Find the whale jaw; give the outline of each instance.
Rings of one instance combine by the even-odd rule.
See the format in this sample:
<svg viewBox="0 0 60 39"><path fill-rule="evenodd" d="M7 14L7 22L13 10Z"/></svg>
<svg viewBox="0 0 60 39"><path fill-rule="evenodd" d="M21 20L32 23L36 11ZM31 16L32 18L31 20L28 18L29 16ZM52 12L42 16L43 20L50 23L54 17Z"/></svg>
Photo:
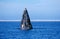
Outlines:
<svg viewBox="0 0 60 39"><path fill-rule="evenodd" d="M31 25L28 25L26 26L22 24L21 26L21 30L28 30L32 29Z"/></svg>

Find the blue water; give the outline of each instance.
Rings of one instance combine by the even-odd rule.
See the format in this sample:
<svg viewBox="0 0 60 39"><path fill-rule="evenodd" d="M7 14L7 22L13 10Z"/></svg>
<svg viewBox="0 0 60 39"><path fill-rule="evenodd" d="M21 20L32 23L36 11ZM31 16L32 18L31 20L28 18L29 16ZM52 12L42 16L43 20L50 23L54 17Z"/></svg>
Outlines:
<svg viewBox="0 0 60 39"><path fill-rule="evenodd" d="M25 30L20 30L20 22L0 22L0 39L60 39L60 22L32 22L32 25L33 29L24 31Z"/></svg>

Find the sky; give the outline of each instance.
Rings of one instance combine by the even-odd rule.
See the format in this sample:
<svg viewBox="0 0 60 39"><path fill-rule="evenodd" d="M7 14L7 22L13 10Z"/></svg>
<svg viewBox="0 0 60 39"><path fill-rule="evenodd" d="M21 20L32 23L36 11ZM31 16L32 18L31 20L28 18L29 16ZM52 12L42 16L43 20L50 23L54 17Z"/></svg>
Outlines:
<svg viewBox="0 0 60 39"><path fill-rule="evenodd" d="M0 0L0 20L21 20L22 19L22 15L25 8L27 8L29 15L31 20L60 20L60 0Z"/></svg>

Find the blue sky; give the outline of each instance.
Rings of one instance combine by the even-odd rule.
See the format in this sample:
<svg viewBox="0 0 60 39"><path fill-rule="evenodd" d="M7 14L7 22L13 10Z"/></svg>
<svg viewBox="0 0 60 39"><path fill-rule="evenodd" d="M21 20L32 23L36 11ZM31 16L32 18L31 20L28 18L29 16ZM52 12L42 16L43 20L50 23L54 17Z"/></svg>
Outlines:
<svg viewBox="0 0 60 39"><path fill-rule="evenodd" d="M60 20L60 0L0 0L0 20L21 20L24 9L24 8L28 8L27 9L29 13L29 17L30 15L31 20Z"/></svg>

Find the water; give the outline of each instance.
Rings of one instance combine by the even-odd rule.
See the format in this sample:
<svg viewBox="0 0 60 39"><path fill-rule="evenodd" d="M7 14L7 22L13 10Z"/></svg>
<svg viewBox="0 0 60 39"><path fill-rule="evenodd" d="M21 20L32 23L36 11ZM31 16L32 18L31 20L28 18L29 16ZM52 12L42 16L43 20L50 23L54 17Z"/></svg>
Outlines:
<svg viewBox="0 0 60 39"><path fill-rule="evenodd" d="M25 30L20 30L20 22L0 22L0 39L60 39L60 22L32 22L32 25L33 29L24 31Z"/></svg>

